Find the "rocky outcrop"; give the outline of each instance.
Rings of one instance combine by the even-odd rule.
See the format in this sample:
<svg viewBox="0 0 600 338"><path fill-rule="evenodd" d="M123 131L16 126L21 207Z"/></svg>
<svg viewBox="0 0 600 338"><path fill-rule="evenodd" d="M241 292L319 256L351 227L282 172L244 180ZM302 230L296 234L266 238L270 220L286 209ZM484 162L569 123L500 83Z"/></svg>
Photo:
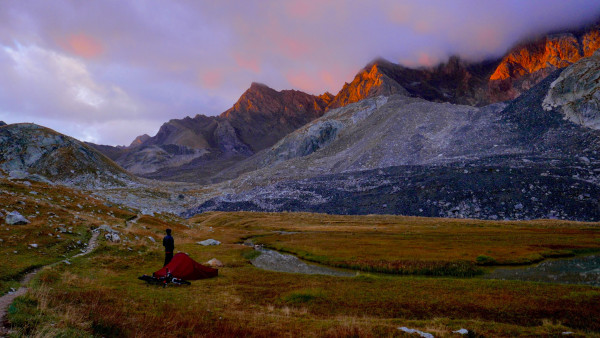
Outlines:
<svg viewBox="0 0 600 338"><path fill-rule="evenodd" d="M53 182L84 188L97 188L123 186L135 183L136 179L109 159L94 149L72 138L56 132L50 129L33 124L11 124L0 129L0 168L8 173L15 172L22 172L32 175L39 175Z"/></svg>
<svg viewBox="0 0 600 338"><path fill-rule="evenodd" d="M386 74L393 65L385 60L381 59L375 61L367 66L357 74L351 83L345 83L343 87L337 95L333 97L329 105L329 109L342 107L352 103L360 101L366 98L383 95L387 96L395 94L401 94L408 95L408 91L397 82L391 78Z"/></svg>
<svg viewBox="0 0 600 338"><path fill-rule="evenodd" d="M235 130L241 141L249 146L252 151L256 152L271 146L287 134L324 114L329 95L325 94L319 97L294 90L285 90L278 92L262 84L253 83L249 89L242 95L232 108L221 114L220 118L228 121Z"/></svg>
<svg viewBox="0 0 600 338"><path fill-rule="evenodd" d="M129 148L133 148L139 146L150 139L151 137L148 135L146 133L135 138L129 146Z"/></svg>
<svg viewBox="0 0 600 338"><path fill-rule="evenodd" d="M3 126L7 125L5 122L1 121L0 122L0 127Z"/></svg>
<svg viewBox="0 0 600 338"><path fill-rule="evenodd" d="M434 67L426 67L415 69L408 68L382 59L375 60L358 73L351 83L346 83L329 105L329 109L338 108L371 97L382 95L402 94L421 98L435 102L448 102L460 104L477 105L487 104L486 93L487 80L496 65L493 61L474 64L468 63L457 57L451 57L449 61Z"/></svg>
<svg viewBox="0 0 600 338"><path fill-rule="evenodd" d="M522 44L516 47L504 57L490 78L489 85L489 102L495 102L513 99L526 90L532 87L555 70L569 66L584 57L591 56L600 46L600 28L594 27L582 32L557 34L545 36L537 40Z"/></svg>
<svg viewBox="0 0 600 338"><path fill-rule="evenodd" d="M564 115L565 118L577 124L594 129L600 129L600 51L598 51L591 56L580 60L567 68L561 73L560 77L551 84L549 91L543 102L543 107L547 110L560 109Z"/></svg>

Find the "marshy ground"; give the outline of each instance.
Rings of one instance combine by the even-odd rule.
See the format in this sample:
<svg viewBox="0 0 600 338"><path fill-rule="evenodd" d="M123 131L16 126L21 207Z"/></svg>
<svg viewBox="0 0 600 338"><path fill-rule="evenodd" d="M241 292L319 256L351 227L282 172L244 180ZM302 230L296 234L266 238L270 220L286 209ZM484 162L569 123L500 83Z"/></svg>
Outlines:
<svg viewBox="0 0 600 338"><path fill-rule="evenodd" d="M531 264L557 258L586 255L600 250L600 228L599 224L555 221L501 222L392 216L338 216L302 213L213 212L186 219L164 214L140 215L139 211L93 198L78 191L41 184L2 180L0 184L3 215L15 209L32 221L27 225L1 225L0 230L0 256L4 257L0 270L0 292L4 294L19 285L20 280L28 271L57 262L63 262L40 270L29 284L29 293L16 298L7 310L6 324L12 331L12 336L204 336L400 336L409 334L398 328L407 327L440 336L456 335L452 332L464 328L478 336L556 335L569 331L581 336L600 336L600 288L592 286L487 279L482 278L491 268ZM160 288L147 285L136 278L162 267L163 254L160 242L166 227L173 228L177 251L185 252L200 263L215 257L225 264L217 278L194 281L191 286ZM244 244L250 242L267 248L293 254L307 261L353 271L355 275L348 277L267 271L253 266L251 262L259 252ZM112 243L101 234L96 248L86 256L73 257L83 250L94 229L106 224L119 233L120 241ZM219 246L202 246L195 243L210 238L221 241Z"/></svg>

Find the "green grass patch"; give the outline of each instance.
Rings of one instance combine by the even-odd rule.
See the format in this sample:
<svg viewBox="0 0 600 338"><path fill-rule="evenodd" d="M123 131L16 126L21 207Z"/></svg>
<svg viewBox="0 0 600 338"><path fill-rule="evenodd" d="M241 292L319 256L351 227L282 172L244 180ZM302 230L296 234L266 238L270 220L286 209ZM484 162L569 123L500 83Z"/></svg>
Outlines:
<svg viewBox="0 0 600 338"><path fill-rule="evenodd" d="M291 304L302 304L311 302L325 300L326 298L324 289L304 289L302 290L294 291L286 295L282 298L284 302Z"/></svg>
<svg viewBox="0 0 600 338"><path fill-rule="evenodd" d="M242 257L248 260L252 260L256 258L261 255L261 252L257 250L251 249L247 249L242 252Z"/></svg>
<svg viewBox="0 0 600 338"><path fill-rule="evenodd" d="M38 309L38 303L36 299L29 295L25 295L16 298L9 306L7 310L7 318L11 325L19 328L22 333L26 335L35 331L41 324L50 320L43 312Z"/></svg>

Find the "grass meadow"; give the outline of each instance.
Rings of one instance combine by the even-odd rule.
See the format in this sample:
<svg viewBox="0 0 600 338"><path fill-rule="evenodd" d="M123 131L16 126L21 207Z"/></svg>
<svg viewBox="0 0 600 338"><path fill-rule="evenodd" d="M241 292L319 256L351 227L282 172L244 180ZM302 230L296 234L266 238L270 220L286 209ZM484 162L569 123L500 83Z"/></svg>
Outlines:
<svg viewBox="0 0 600 338"><path fill-rule="evenodd" d="M4 258L0 270L0 290L2 294L19 284L20 276L37 267L69 259L70 264L61 263L41 269L29 285L29 292L9 305L7 320L12 336L67 337L157 336L174 337L197 336L322 336L327 337L408 335L397 328L404 326L440 336L453 336L452 331L465 327L475 336L558 336L570 330L576 336L600 336L600 287L482 279L477 277L495 266L531 264L542 260L589 253L600 249L600 227L596 224L546 220L522 222L498 222L471 220L434 219L396 216L338 216L302 213L206 213L187 220L170 215L141 216L135 223L127 223L138 211L104 202L76 191L34 183L30 186L16 182L0 181L1 197L5 211L17 210L33 221L27 226L0 226L0 255ZM146 285L137 276L151 273L162 266L163 254L160 240L166 227L173 228L177 251L185 252L200 263L215 257L224 263L217 278L195 281L189 286L163 288ZM242 243L250 242L297 255L306 260L329 266L349 268L359 272L354 278L272 272L254 268L249 261L257 252ZM121 242L108 242L101 235L99 245L90 255L70 259L91 235L91 229L106 223L120 232ZM223 244L204 248L195 242L212 237ZM38 249L28 245L36 242Z"/></svg>

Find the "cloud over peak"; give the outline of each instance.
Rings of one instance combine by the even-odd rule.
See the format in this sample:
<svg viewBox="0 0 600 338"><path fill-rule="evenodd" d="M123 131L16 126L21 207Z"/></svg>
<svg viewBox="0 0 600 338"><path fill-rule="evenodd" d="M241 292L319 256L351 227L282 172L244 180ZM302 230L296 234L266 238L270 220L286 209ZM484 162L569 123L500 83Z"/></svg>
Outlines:
<svg viewBox="0 0 600 338"><path fill-rule="evenodd" d="M84 2L68 0L22 2L9 0L0 3L0 70L4 75L0 80L0 119L9 122L29 121L44 124L75 137L110 144L129 144L136 135L156 132L161 124L169 119L199 114L215 115L227 109L253 81L265 83L278 90L293 88L317 94L327 91L335 92L370 60L379 57L411 66L433 65L454 54L474 61L501 55L516 42L548 31L576 27L596 20L600 15L600 3L580 0L509 0L403 1L379 0L366 2L297 0L287 1L162 1L126 2L115 0Z"/></svg>

